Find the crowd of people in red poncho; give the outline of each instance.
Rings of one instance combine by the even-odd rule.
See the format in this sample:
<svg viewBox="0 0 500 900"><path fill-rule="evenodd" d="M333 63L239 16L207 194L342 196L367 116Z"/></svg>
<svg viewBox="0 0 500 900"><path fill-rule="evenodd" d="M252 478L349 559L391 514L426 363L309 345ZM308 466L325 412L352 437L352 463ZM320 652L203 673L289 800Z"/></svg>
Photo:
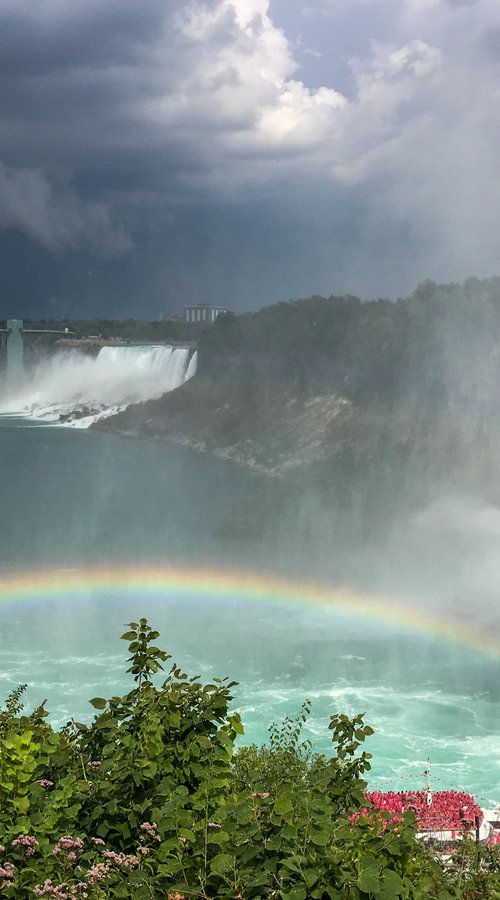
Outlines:
<svg viewBox="0 0 500 900"><path fill-rule="evenodd" d="M366 798L377 810L386 811L392 814L394 820L398 820L402 813L413 811L418 819L420 830L441 831L464 831L474 828L481 823L483 816L481 809L470 794L452 790L433 792L429 789L425 790L394 792L390 791L386 792L377 791L365 794ZM361 811L361 815L371 816L372 810L366 808Z"/></svg>

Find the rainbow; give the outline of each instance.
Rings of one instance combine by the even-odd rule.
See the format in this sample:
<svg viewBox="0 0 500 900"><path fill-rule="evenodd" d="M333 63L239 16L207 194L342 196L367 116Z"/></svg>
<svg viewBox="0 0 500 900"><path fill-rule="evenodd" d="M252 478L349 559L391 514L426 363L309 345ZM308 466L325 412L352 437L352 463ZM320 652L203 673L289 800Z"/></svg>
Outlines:
<svg viewBox="0 0 500 900"><path fill-rule="evenodd" d="M268 573L205 567L140 565L136 566L107 565L81 569L43 569L11 573L0 576L0 604L5 605L26 601L58 599L93 594L108 596L137 596L138 600L146 596L158 598L195 598L200 601L229 600L244 603L259 603L318 608L345 622L370 624L455 645L493 660L500 660L500 641L493 632L478 629L473 621L458 619L450 613L438 614L427 609L419 609L413 600L392 598L358 592L342 586L329 586L323 583L282 577Z"/></svg>

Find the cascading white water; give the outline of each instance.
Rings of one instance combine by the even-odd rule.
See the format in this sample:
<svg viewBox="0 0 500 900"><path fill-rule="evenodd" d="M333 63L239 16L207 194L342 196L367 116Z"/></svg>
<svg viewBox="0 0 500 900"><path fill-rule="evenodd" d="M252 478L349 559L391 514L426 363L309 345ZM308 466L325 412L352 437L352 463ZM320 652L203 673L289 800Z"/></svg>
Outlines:
<svg viewBox="0 0 500 900"><path fill-rule="evenodd" d="M87 427L98 419L110 415L130 404L156 398L180 386L195 374L197 365L197 353L185 348L154 346L103 347L96 358L74 351L59 353L39 364L34 371L18 389L9 391L9 395L0 399L0 412L28 415L47 421Z"/></svg>

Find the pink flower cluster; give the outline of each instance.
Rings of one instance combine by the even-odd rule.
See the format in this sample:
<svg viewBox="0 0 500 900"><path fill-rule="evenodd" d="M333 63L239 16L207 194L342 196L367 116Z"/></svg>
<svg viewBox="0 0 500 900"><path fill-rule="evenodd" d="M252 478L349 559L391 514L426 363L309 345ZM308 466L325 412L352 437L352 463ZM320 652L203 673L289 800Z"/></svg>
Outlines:
<svg viewBox="0 0 500 900"><path fill-rule="evenodd" d="M49 879L34 888L35 896L45 896L50 897L54 900L87 900L90 888L109 877L112 871L111 862L100 862L89 869L84 876L85 880L80 881L76 885L70 886L65 882L56 885ZM52 852L56 856L64 855L64 861L73 862L84 849L84 842L79 838L74 838L68 835L64 835L58 841ZM105 846L104 840L97 838L92 838L93 845L98 848ZM82 866L75 867L75 871L82 872ZM119 857L125 854L118 854Z"/></svg>
<svg viewBox="0 0 500 900"><path fill-rule="evenodd" d="M113 865L123 868L128 869L136 867L139 863L139 860L137 856L113 851L103 851L103 857Z"/></svg>
<svg viewBox="0 0 500 900"><path fill-rule="evenodd" d="M55 883L50 879L46 879L43 884L39 884L34 887L34 896L50 898L54 900L86 900L93 886L111 877L117 869L130 870L139 866L141 857L145 856L151 851L145 844L148 839L157 841L161 840L157 832L157 827L155 823L144 822L141 826L140 842L135 855L103 849L106 845L102 838L96 837L91 839L93 847L102 851L102 860L84 872L81 863L74 867L74 871L80 879L76 884L71 885L67 882ZM85 848L84 842L81 838L63 835L57 842L52 851L53 855L60 858L64 864L73 863L83 852ZM31 856L38 844L35 838L21 834L12 842L12 846L21 848L24 857ZM11 887L15 874L15 868L6 862L0 869L0 889ZM0 846L0 852L4 852L6 847Z"/></svg>
<svg viewBox="0 0 500 900"><path fill-rule="evenodd" d="M85 900L89 897L88 890L88 886L84 881L72 886L68 886L65 882L58 884L54 884L50 879L46 879L43 885L36 885L34 888L34 894L39 897L43 896L52 898L52 900Z"/></svg>
<svg viewBox="0 0 500 900"><path fill-rule="evenodd" d="M4 866L0 866L0 889L2 889L10 887L15 873L13 866L6 862Z"/></svg>
<svg viewBox="0 0 500 900"><path fill-rule="evenodd" d="M156 841L162 841L157 831L157 827L156 823L143 822L139 827L143 834L141 837L141 839L148 837Z"/></svg>
<svg viewBox="0 0 500 900"><path fill-rule="evenodd" d="M36 847L39 845L37 840L33 837L22 834L12 841L12 847L21 849L24 859L33 856Z"/></svg>
<svg viewBox="0 0 500 900"><path fill-rule="evenodd" d="M103 856L106 862L101 862L89 869L86 875L86 882L88 886L92 886L104 880L110 876L114 867L125 869L135 868L139 864L139 860L137 856L120 853L113 851L104 851Z"/></svg>
<svg viewBox="0 0 500 900"><path fill-rule="evenodd" d="M378 791L365 794L366 798L378 810L386 811L392 814L394 821L400 821L403 813L413 811L417 818L420 829L425 830L445 831L452 830L465 830L473 827L477 818L481 823L483 816L482 811L470 794L453 790L434 792L420 790L416 791L394 792L382 792ZM361 815L370 816L370 809L363 809Z"/></svg>
<svg viewBox="0 0 500 900"><path fill-rule="evenodd" d="M107 878L110 872L110 866L106 863L101 862L89 869L86 876L86 880L88 885L92 886L101 881Z"/></svg>
<svg viewBox="0 0 500 900"><path fill-rule="evenodd" d="M84 842L79 838L73 838L68 835L64 835L59 839L52 852L54 856L59 856L64 853L67 862L71 862L75 860L78 854L82 853L84 849Z"/></svg>

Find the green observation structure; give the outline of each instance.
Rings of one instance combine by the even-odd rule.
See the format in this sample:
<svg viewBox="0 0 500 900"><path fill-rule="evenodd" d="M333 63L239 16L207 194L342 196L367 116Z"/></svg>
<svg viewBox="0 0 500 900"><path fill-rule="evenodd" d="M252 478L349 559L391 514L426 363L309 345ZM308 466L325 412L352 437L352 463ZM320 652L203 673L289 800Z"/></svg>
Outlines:
<svg viewBox="0 0 500 900"><path fill-rule="evenodd" d="M23 320L11 319L7 321L7 379L9 383L17 383L22 380L24 372L23 347Z"/></svg>

